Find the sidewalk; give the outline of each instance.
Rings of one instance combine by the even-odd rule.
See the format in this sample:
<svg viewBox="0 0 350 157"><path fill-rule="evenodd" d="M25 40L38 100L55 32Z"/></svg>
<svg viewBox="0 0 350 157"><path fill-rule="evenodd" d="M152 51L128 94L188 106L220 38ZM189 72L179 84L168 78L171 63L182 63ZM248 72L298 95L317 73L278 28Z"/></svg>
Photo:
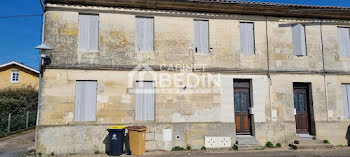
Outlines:
<svg viewBox="0 0 350 157"><path fill-rule="evenodd" d="M332 157L346 157L346 156L350 157L350 147L336 147L338 148L328 149L303 150L295 150L287 148L266 149L264 150L243 151L225 150L218 150L196 151L186 151L170 152L164 151L146 152L145 156L149 156L182 157L187 157L185 156L192 157L233 157L231 156L238 157L271 157L275 156L282 157L310 157L314 156L321 157L327 156ZM109 157L105 154L91 154L89 155L71 155L68 157ZM122 155L122 157L133 157L126 155ZM63 155L59 157L64 157Z"/></svg>
<svg viewBox="0 0 350 157"><path fill-rule="evenodd" d="M35 129L33 129L20 133L16 134L6 137L0 139L0 157L17 157L24 153L28 152L30 150L34 149L34 143L35 133Z"/></svg>

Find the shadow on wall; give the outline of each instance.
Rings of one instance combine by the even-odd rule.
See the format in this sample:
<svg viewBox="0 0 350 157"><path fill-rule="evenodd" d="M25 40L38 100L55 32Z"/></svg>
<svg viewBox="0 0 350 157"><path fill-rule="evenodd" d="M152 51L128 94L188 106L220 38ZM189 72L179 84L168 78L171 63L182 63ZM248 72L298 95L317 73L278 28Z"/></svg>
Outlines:
<svg viewBox="0 0 350 157"><path fill-rule="evenodd" d="M350 145L350 123L347 129L347 132L345 138L347 139L347 143L349 147Z"/></svg>

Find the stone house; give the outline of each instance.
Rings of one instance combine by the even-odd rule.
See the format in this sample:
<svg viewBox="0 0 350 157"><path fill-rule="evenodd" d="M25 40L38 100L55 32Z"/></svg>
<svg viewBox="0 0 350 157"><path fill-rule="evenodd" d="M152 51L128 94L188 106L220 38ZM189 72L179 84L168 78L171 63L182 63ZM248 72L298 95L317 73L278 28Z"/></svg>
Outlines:
<svg viewBox="0 0 350 157"><path fill-rule="evenodd" d="M18 62L14 61L10 61L12 62L5 63L0 65L0 89L14 88L21 87L25 87L30 86L36 88L34 89L38 89L39 77L39 71L35 69Z"/></svg>
<svg viewBox="0 0 350 157"><path fill-rule="evenodd" d="M329 139L333 145L346 144L345 135L349 124L350 88L350 19L349 8L275 4L265 3L241 2L225 0L64 0L46 0L46 7L44 25L44 43L53 49L41 52L51 58L51 64L46 66L43 73L39 123L37 127L37 152L62 154L69 153L92 153L96 151L102 152L106 149L103 141L107 134L106 128L115 125L147 125L146 150L169 150L173 147L191 145L195 150L204 146L211 147L231 147L239 137L249 137L255 140L261 145L268 141L277 142L287 145L299 135L314 136L318 139Z"/></svg>

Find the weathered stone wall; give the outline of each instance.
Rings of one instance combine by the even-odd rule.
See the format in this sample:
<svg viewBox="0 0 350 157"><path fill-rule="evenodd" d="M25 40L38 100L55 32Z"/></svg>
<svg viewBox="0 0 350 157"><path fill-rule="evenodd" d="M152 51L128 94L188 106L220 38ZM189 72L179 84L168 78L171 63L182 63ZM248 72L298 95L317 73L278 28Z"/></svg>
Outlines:
<svg viewBox="0 0 350 157"><path fill-rule="evenodd" d="M38 151L45 153L77 153L99 151L104 152L103 140L107 134L106 127L117 124L134 125L145 125L150 128L147 132L147 150L161 149L168 150L174 146L185 146L189 143L195 150L204 145L204 136L229 136L235 142L235 134L233 88L233 79L250 79L252 83L252 105L255 111L252 124L253 134L261 145L268 141L288 144L296 137L293 95L293 82L303 82L311 84L317 138L330 140L334 144L345 144L345 132L350 120L344 118L341 88L341 83L350 83L349 69L350 59L338 57L337 25L349 25L344 21L322 23L317 19L287 18L203 13L112 8L67 6L49 5L45 23L45 41L53 50L43 52L51 57L52 63L44 72L38 143ZM157 87L155 122L135 122L135 97L133 93L136 79L129 79L129 67L133 68L138 64L146 64L154 66L176 64L189 65L204 64L206 72L196 72L200 74L212 73L217 74L222 73L221 87L210 85L205 89L211 90L210 94L186 93L204 89L191 86L193 80L178 82L169 86L177 93L162 93ZM97 122L80 123L74 122L75 86L76 80L97 80L98 85L97 98ZM77 47L79 11L86 13L99 13L99 51L81 52ZM155 37L154 52L135 52L135 16L154 16ZM193 52L193 19L209 19L210 41L211 52L207 54L198 54ZM239 22L254 22L255 45L256 50L254 55L240 54ZM307 49L307 56L297 57L293 55L291 24L301 23L305 25ZM163 140L163 129L172 129L172 142ZM148 76L143 80L153 80L159 86L159 80ZM55 144L47 137L54 133ZM324 73L323 60L325 60L325 70L338 73ZM163 72L157 71L156 74L165 73L174 74L179 72ZM272 73L267 75L268 64ZM84 132L88 136L81 136L80 132ZM70 11L61 11L59 7L66 9Z"/></svg>

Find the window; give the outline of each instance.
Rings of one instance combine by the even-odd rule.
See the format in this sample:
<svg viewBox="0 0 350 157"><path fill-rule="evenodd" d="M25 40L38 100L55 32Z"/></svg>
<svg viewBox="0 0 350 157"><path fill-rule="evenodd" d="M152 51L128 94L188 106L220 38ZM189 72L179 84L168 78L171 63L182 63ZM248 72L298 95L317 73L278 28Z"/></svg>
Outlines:
<svg viewBox="0 0 350 157"><path fill-rule="evenodd" d="M350 57L350 37L349 28L339 27L338 28L338 39L339 51L339 55L345 57Z"/></svg>
<svg viewBox="0 0 350 157"><path fill-rule="evenodd" d="M155 95L154 82L138 81L136 83L136 115L135 120L140 121L154 120L155 108Z"/></svg>
<svg viewBox="0 0 350 157"><path fill-rule="evenodd" d="M75 114L75 121L77 122L96 121L96 115L97 87L97 81L76 81L76 95Z"/></svg>
<svg viewBox="0 0 350 157"><path fill-rule="evenodd" d="M293 47L293 51L294 55L299 56L306 56L306 48L305 33L305 29L304 25L300 24L297 24L292 26L292 33Z"/></svg>
<svg viewBox="0 0 350 157"><path fill-rule="evenodd" d="M350 119L350 84L344 84L340 85L342 86L343 102L344 110L344 118L346 118Z"/></svg>
<svg viewBox="0 0 350 157"><path fill-rule="evenodd" d="M247 54L254 54L255 49L254 38L254 24L252 23L241 22L240 25L240 49L242 53Z"/></svg>
<svg viewBox="0 0 350 157"><path fill-rule="evenodd" d="M136 50L139 51L153 51L154 49L154 27L153 18L147 17L136 17L136 35L135 40Z"/></svg>
<svg viewBox="0 0 350 157"><path fill-rule="evenodd" d="M194 48L195 52L202 53L209 53L209 21L207 20L194 20Z"/></svg>
<svg viewBox="0 0 350 157"><path fill-rule="evenodd" d="M83 50L98 50L99 23L99 16L97 15L88 15L80 14L79 17L79 28L78 45L78 49Z"/></svg>
<svg viewBox="0 0 350 157"><path fill-rule="evenodd" d="M19 71L12 71L11 74L11 82L15 83L19 82Z"/></svg>

